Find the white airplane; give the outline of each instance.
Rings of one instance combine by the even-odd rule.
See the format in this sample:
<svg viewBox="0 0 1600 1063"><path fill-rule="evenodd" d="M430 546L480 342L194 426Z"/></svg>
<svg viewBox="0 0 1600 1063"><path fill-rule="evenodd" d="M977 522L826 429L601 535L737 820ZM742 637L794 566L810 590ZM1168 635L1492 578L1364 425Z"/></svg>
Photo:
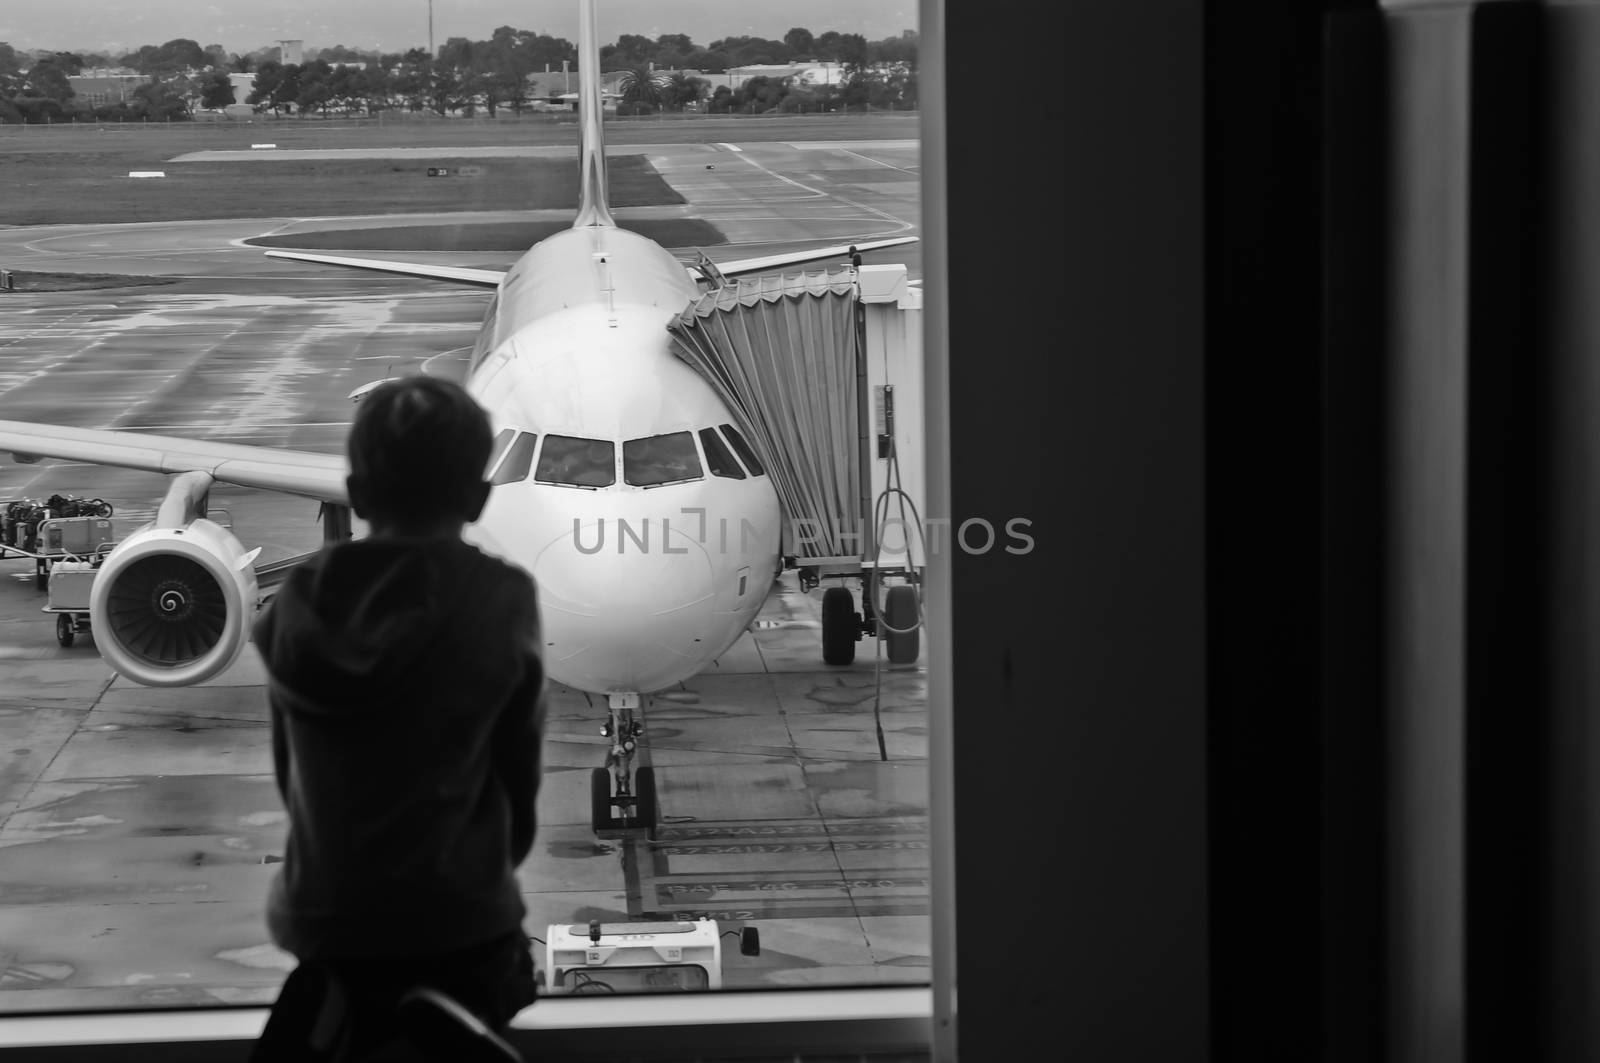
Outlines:
<svg viewBox="0 0 1600 1063"><path fill-rule="evenodd" d="M578 690L608 697L608 766L593 771L592 802L596 830L616 824L612 805L636 825L654 826L656 794L648 768L632 773L640 698L692 676L726 651L751 624L781 566L779 502L770 480L713 389L671 352L666 324L702 293L698 282L913 242L910 236L723 263L703 270L683 265L660 245L616 226L608 210L594 1L580 0L581 203L572 227L538 242L506 272L272 251L270 256L433 278L495 289L475 345L458 377L487 412L497 433L490 502L467 538L531 573L539 586L548 676ZM0 421L0 448L27 462L51 458L175 474L155 520L124 538L103 561L93 584L90 613L97 647L115 671L147 686L200 683L231 665L244 648L259 599L255 554L206 516L207 493L214 482L285 492L324 502L326 537L350 536L345 456L123 432Z"/></svg>

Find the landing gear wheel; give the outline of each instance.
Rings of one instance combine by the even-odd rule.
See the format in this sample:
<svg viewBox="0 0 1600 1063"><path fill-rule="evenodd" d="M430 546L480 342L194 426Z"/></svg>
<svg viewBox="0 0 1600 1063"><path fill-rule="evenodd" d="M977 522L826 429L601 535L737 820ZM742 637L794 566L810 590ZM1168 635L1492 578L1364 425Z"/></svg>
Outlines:
<svg viewBox="0 0 1600 1063"><path fill-rule="evenodd" d="M37 589L43 591L48 589L49 570L48 565L44 560L37 560L36 565L35 584Z"/></svg>
<svg viewBox="0 0 1600 1063"><path fill-rule="evenodd" d="M859 619L854 607L854 599L848 587L829 587L824 593L822 601L822 634L824 662L830 665L847 665L853 662L860 629Z"/></svg>
<svg viewBox="0 0 1600 1063"><path fill-rule="evenodd" d="M918 625L918 606L915 589L907 584L889 587L883 620L887 627L900 630L885 630L888 656L891 663L898 664L914 663L917 659L920 647L920 629Z"/></svg>
<svg viewBox="0 0 1600 1063"><path fill-rule="evenodd" d="M634 806L634 825L642 827L646 830L647 836L653 839L658 820L657 789L653 767L639 767L634 774L634 789L636 796L636 802Z"/></svg>
<svg viewBox="0 0 1600 1063"><path fill-rule="evenodd" d="M58 642L62 647L70 647L74 644L75 630L75 622L69 614L58 614L56 625L56 634Z"/></svg>
<svg viewBox="0 0 1600 1063"><path fill-rule="evenodd" d="M604 768L594 768L591 772L591 811L592 827L596 832L611 827L613 820L611 798L611 781L610 772Z"/></svg>

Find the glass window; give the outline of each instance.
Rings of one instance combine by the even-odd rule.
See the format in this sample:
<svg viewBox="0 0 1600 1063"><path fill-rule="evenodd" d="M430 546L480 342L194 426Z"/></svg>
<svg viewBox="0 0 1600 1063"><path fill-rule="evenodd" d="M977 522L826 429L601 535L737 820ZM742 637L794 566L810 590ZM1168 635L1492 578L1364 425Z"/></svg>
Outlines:
<svg viewBox="0 0 1600 1063"><path fill-rule="evenodd" d="M516 433L515 429L507 428L501 430L496 436L492 444L491 453L485 468L486 478L492 472Z"/></svg>
<svg viewBox="0 0 1600 1063"><path fill-rule="evenodd" d="M823 710L853 699L822 640L823 585L805 590L795 569L751 565L737 554L765 551L782 514L765 485L743 484L739 505L700 513L690 495L709 478L764 478L752 436L696 413L653 426L682 425L677 469L641 441L626 470L635 484L695 475L682 493L624 484L627 427L501 412L481 478L529 495L522 506L492 506L475 532L529 563L547 526L554 549L544 604L548 658L710 654L711 664L647 701L628 802L597 800L591 771L607 764L607 693L551 682L545 776L535 848L519 868L530 934L592 915L652 923L710 915L723 930L768 932L768 953L744 955L724 936L721 968L659 961L618 974L584 971L622 995L672 989L672 1007L722 1023L768 1013L759 990L805 988L828 1013L835 990L927 985L930 971L924 664L885 673L885 757L859 755L872 738ZM249 1029L254 1009L271 1004L294 960L271 944L264 925L268 889L285 856L286 811L275 787L265 678L249 647L234 671L194 689L105 684L107 632L80 627L69 646L27 564L0 585L0 622L26 668L6 668L0 732L0 1042L34 1036L30 1011L58 1020L123 1018L136 1031L155 1020L158 1039ZM604 322L543 322L527 265L494 287L461 287L440 278L260 258L264 247L217 246L220 267L179 287L140 289L133 314L104 290L19 292L30 316L23 370L73 357L85 380L0 406L0 416L316 452L341 476L348 435L350 373L316 372L297 382L294 409L263 402L230 431L213 427L215 410L176 411L161 398L166 376L150 373L114 390L93 386L108 335L156 351L206 349L208 377L250 372L271 351L378 376L419 371L428 360L485 372L488 356L518 344L520 363L473 393L503 411L509 376L533 370L525 343L557 325L560 350L540 342L536 360L595 357L617 338ZM449 176L427 177L428 160L375 159L356 221L268 238L293 250L503 269L527 250L505 224L416 225L419 196L438 209L501 210L513 178L515 206L571 210L571 153L517 161L439 158ZM800 218L760 219L728 257L805 250L919 222L919 132L909 96L870 121L884 128L846 149L814 144L774 162L775 183L827 169L827 196L799 203ZM164 486L145 475L0 461L0 500L69 491L109 496L122 535L158 506ZM236 532L259 566L284 568L325 545L304 497L251 489L252 517ZM613 198L676 210L682 177L705 174L709 136L733 136L707 127L668 151L612 160ZM263 151L217 166L252 192L227 201L250 214L348 216L339 182L254 181ZM71 170L71 158L38 151L28 164L43 180L8 187L8 223L79 221L110 196L52 197L52 172ZM307 328L304 303L236 300L234 274L258 271L318 290L317 316L338 328ZM542 393L554 408L572 399L617 406L591 375L539 368ZM341 115L338 148L386 150L394 111ZM616 1036L605 988L579 988L568 971L565 997L541 1004L586 1012L601 1040ZM867 13L834 26L869 40L892 33L885 62L914 63L917 45L895 26L874 29ZM180 224L194 211L144 198L104 223ZM453 122L408 128L407 147L461 152ZM881 213L847 234L836 217L864 192ZM0 266L38 274L49 267L17 239ZM193 251L175 245L157 271L192 276ZM529 98L567 92L559 61ZM256 135L229 148L291 132L256 115ZM592 275L591 251L574 241L570 269ZM763 272L841 268L843 255ZM160 1060L162 1043L133 1041L130 1056ZM861 664L879 657L868 634L851 643ZM192 1030L189 1008L222 1013ZM223 37L223 47L242 52L263 42ZM904 259L918 279L922 253L911 244ZM851 618L868 609L857 577ZM605 629L601 611L616 608L624 621ZM69 601L70 581L59 580L53 604ZM111 193L133 181L100 173ZM550 436L585 427L603 438ZM816 115L773 116L798 128ZM540 254L559 254L564 227ZM866 261L902 262L893 248ZM995 552L1013 540L997 525ZM820 711L793 715L797 698Z"/></svg>
<svg viewBox="0 0 1600 1063"><path fill-rule="evenodd" d="M746 474L715 429L707 428L698 432L709 469L714 476L736 479L746 479Z"/></svg>
<svg viewBox="0 0 1600 1063"><path fill-rule="evenodd" d="M539 482L591 488L607 487L615 483L615 443L609 440L598 440L550 434L546 436L534 479Z"/></svg>
<svg viewBox="0 0 1600 1063"><path fill-rule="evenodd" d="M630 440L624 444L624 479L627 484L635 486L654 486L702 478L704 474L691 433L684 431Z"/></svg>
<svg viewBox="0 0 1600 1063"><path fill-rule="evenodd" d="M491 479L491 484L498 485L521 481L527 478L531 465L537 442L536 433L522 432L518 436L504 461Z"/></svg>
<svg viewBox="0 0 1600 1063"><path fill-rule="evenodd" d="M760 476L764 474L764 469L752 450L740 434L732 425L724 424L720 428L746 465L754 476Z"/></svg>

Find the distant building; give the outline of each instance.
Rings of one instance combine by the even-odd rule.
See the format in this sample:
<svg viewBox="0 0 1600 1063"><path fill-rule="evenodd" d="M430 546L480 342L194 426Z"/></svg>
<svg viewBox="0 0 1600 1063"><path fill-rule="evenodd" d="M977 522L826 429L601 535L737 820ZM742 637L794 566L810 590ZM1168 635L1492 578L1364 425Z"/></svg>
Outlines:
<svg viewBox="0 0 1600 1063"><path fill-rule="evenodd" d="M279 40L277 43L280 50L280 61L285 65L302 65L304 61L303 56L303 40Z"/></svg>
<svg viewBox="0 0 1600 1063"><path fill-rule="evenodd" d="M114 73L97 71L89 74L70 76L66 78L74 93L75 100L90 106L111 105L124 102L132 98L133 91L140 85L151 80L145 75L134 73Z"/></svg>
<svg viewBox="0 0 1600 1063"><path fill-rule="evenodd" d="M842 84L844 80L841 63L828 61L781 64L753 65L730 68L724 73L716 74L685 71L693 76L698 76L709 82L713 90L724 85L734 90L756 77L765 77L774 80L795 79L796 84L803 84L817 87Z"/></svg>
<svg viewBox="0 0 1600 1063"><path fill-rule="evenodd" d="M579 76L576 70L564 73L560 71L533 73L526 80L528 98L553 100L570 95L575 96L579 85ZM620 70L602 73L602 95L615 95L618 85L625 72Z"/></svg>
<svg viewBox="0 0 1600 1063"><path fill-rule="evenodd" d="M233 87L235 104L245 104L254 87L255 74L249 73L230 73L229 77Z"/></svg>

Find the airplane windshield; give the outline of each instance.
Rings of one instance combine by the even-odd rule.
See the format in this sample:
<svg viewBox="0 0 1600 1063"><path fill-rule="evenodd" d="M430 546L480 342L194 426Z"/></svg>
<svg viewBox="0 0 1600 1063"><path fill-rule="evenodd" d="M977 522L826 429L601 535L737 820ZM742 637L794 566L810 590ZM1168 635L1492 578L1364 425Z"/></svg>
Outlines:
<svg viewBox="0 0 1600 1063"><path fill-rule="evenodd" d="M547 434L535 474L535 480L539 482L590 488L606 487L615 483L615 444L609 440L598 440Z"/></svg>
<svg viewBox="0 0 1600 1063"><path fill-rule="evenodd" d="M521 432L511 447L504 461L491 479L491 484L495 486L525 480L530 470L538 436L534 433Z"/></svg>
<svg viewBox="0 0 1600 1063"><path fill-rule="evenodd" d="M706 460L711 472L714 476L744 480L747 476L714 428L705 428L698 433L706 456Z"/></svg>
<svg viewBox="0 0 1600 1063"><path fill-rule="evenodd" d="M764 469L742 436L732 425L724 424L720 428L754 477L764 475Z"/></svg>
<svg viewBox="0 0 1600 1063"><path fill-rule="evenodd" d="M489 475L499 462L505 451L516 434L516 429L507 428L501 430L494 438L491 449L491 453L485 468L485 476Z"/></svg>
<svg viewBox="0 0 1600 1063"><path fill-rule="evenodd" d="M691 433L684 431L630 440L624 444L624 479L628 485L648 487L703 478L703 471Z"/></svg>

